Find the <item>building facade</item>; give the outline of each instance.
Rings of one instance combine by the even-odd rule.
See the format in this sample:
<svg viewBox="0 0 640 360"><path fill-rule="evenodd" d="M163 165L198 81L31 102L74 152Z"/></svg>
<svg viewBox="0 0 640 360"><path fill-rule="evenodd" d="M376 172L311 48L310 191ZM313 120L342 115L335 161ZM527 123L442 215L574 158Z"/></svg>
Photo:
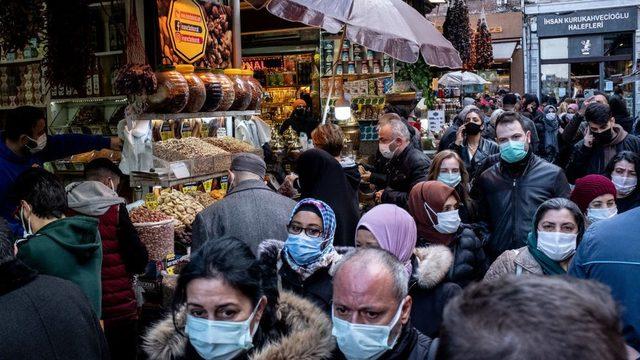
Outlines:
<svg viewBox="0 0 640 360"><path fill-rule="evenodd" d="M640 111L640 82L623 84L623 77L636 71L640 46L640 28L638 22L640 11L638 0L597 1L590 0L553 1L539 1L524 7L523 35L525 92L553 96L559 99L564 97L589 98L596 90L610 94L617 88L622 89L629 110L636 114Z"/></svg>

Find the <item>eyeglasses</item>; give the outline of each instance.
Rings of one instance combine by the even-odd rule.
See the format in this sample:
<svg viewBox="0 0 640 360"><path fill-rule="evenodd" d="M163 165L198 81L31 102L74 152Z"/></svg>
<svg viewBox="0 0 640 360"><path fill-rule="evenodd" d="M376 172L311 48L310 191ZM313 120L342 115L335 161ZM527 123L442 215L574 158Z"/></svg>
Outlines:
<svg viewBox="0 0 640 360"><path fill-rule="evenodd" d="M297 235L301 234L303 230L307 236L312 237L320 237L322 233L322 229L314 228L304 228L300 226L292 224L287 225L287 229L290 234Z"/></svg>

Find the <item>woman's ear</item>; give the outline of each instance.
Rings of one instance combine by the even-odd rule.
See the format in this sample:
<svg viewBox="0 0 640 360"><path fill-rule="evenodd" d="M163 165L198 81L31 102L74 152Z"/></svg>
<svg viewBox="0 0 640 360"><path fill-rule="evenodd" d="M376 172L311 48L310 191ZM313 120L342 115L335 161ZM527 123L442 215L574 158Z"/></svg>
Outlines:
<svg viewBox="0 0 640 360"><path fill-rule="evenodd" d="M256 313L254 317L252 326L252 330L259 325L260 322L265 310L268 303L267 297L263 295L259 301L259 304L257 310L256 308Z"/></svg>

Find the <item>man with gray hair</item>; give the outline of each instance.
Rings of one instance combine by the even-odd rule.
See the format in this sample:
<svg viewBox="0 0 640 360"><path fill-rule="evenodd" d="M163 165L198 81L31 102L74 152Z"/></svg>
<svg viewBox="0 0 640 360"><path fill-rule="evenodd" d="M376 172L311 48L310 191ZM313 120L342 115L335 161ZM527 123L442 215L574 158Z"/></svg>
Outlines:
<svg viewBox="0 0 640 360"><path fill-rule="evenodd" d="M430 164L430 160L425 156L423 152L409 145L410 139L410 134L407 128L403 122L399 120L391 120L379 127L379 150L383 157L390 159L386 167L387 179L387 187L383 190L376 192L376 201L379 203L388 203L397 205L406 209L408 205L408 194L414 185L422 181L426 181L427 174Z"/></svg>
<svg viewBox="0 0 640 360"><path fill-rule="evenodd" d="M273 191L265 184L266 164L258 155L247 153L240 153L233 158L229 173L229 188L225 198L215 203L197 215L193 225L192 252L197 250L207 241L229 236L241 239L249 245L255 254L259 244L266 239L287 239L287 226L291 212L296 203L292 200Z"/></svg>
<svg viewBox="0 0 640 360"><path fill-rule="evenodd" d="M338 346L334 359L405 359L416 360L427 359L431 350L432 340L415 329L409 322L412 304L412 298L408 294L408 278L403 264L394 256L385 250L373 248L367 248L349 252L337 266L333 281L333 295L332 310L333 334L336 338Z"/></svg>
<svg viewBox="0 0 640 360"><path fill-rule="evenodd" d="M15 257L15 249L7 223L4 219L0 219L0 310L0 359L84 359L93 360L110 358L107 344L101 329L99 321L87 298L77 285L69 281L46 275L40 275Z"/></svg>

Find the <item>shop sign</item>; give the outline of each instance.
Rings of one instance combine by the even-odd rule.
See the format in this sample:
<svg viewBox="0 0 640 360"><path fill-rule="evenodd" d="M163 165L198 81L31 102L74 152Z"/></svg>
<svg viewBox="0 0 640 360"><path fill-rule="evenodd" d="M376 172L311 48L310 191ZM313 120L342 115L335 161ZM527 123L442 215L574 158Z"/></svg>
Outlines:
<svg viewBox="0 0 640 360"><path fill-rule="evenodd" d="M578 37L569 37L569 58L577 58L596 57L603 56L603 51L604 45L602 36L582 36Z"/></svg>
<svg viewBox="0 0 640 360"><path fill-rule="evenodd" d="M427 115L429 126L429 130L433 132L438 132L442 130L444 126L445 122L445 112L441 110L436 110L434 111L428 111L428 117Z"/></svg>
<svg viewBox="0 0 640 360"><path fill-rule="evenodd" d="M171 2L167 22L170 38L174 51L180 58L188 63L192 63L202 58L205 54L208 33L205 15L202 8L193 0L176 0Z"/></svg>
<svg viewBox="0 0 640 360"><path fill-rule="evenodd" d="M616 8L581 11L575 11L570 13L554 14L546 14L537 16L537 31L539 37L551 37L571 35L628 31L634 31L637 26L637 7L621 7Z"/></svg>
<svg viewBox="0 0 640 360"><path fill-rule="evenodd" d="M284 61L283 56L263 56L259 57L243 57L242 61L243 65L243 69L254 70L252 71L271 69L279 69L284 68Z"/></svg>

